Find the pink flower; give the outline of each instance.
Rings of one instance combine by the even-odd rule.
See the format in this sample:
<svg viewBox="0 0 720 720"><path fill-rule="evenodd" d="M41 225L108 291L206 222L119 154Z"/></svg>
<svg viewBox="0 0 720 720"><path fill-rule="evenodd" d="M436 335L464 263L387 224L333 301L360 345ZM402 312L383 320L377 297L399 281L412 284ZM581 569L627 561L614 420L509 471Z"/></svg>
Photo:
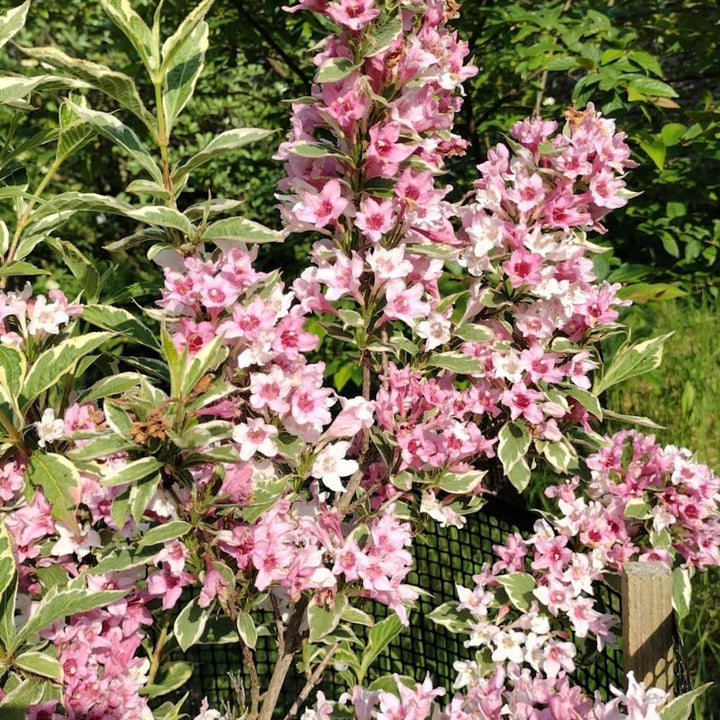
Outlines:
<svg viewBox="0 0 720 720"><path fill-rule="evenodd" d="M299 220L312 225L318 229L322 229L329 224L337 221L340 216L349 206L349 200L343 197L340 184L337 180L333 179L326 182L320 193L307 191L302 193L302 201L292 209Z"/></svg>
<svg viewBox="0 0 720 720"><path fill-rule="evenodd" d="M364 231L364 235L373 242L379 242L382 236L387 233L394 227L396 220L392 200L378 201L370 197L366 197L361 204L361 210L356 214L355 221L355 225Z"/></svg>
<svg viewBox="0 0 720 720"><path fill-rule="evenodd" d="M249 418L247 422L239 424L234 428L232 436L234 442L240 446L238 455L241 461L250 460L257 451L268 457L274 457L277 453L277 448L273 439L278 435L278 428L267 423L261 418Z"/></svg>
<svg viewBox="0 0 720 720"><path fill-rule="evenodd" d="M429 314L430 306L421 300L425 290L422 285L418 284L408 288L402 280L394 279L387 282L385 291L386 303L384 311L384 317L391 320L396 319L401 320L409 325L413 325L415 320L424 318Z"/></svg>
<svg viewBox="0 0 720 720"><path fill-rule="evenodd" d="M339 24L344 26L354 31L359 31L368 23L379 15L381 11L377 8L373 8L373 0L340 0L340 2L330 3L324 11Z"/></svg>
<svg viewBox="0 0 720 720"><path fill-rule="evenodd" d="M501 400L504 405L509 408L512 420L522 417L530 423L537 424L543 422L544 416L536 402L545 400L543 393L528 388L524 382L516 382L511 389L503 391Z"/></svg>

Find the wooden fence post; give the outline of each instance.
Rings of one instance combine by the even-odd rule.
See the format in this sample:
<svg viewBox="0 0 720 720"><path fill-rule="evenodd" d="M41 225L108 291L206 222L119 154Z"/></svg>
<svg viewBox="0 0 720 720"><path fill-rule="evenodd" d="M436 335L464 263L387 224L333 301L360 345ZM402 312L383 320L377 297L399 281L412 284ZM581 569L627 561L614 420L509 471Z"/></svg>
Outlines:
<svg viewBox="0 0 720 720"><path fill-rule="evenodd" d="M644 682L646 686L652 685L672 693L674 686L674 644L672 598L672 573L664 564L657 562L630 562L623 565L622 582L622 629L624 668L626 673L633 671L636 680Z"/></svg>

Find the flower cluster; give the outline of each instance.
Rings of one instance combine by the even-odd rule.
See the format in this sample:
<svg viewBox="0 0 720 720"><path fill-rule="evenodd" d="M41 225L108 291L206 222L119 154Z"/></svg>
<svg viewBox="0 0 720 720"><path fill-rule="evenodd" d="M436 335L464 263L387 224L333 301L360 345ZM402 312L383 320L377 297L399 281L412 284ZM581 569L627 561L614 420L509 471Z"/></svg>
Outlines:
<svg viewBox="0 0 720 720"><path fill-rule="evenodd" d="M634 431L620 431L607 440L607 444L585 461L591 470L591 481L583 495L579 494L579 480L575 478L564 485L547 489L547 494L554 497L562 514L556 524L559 531L570 537L575 537L602 562L617 572L627 560L659 561L672 568L675 564L702 569L720 564L720 524L718 520L720 479L705 465L694 462L690 451L672 446L661 448L652 436L646 436Z"/></svg>
<svg viewBox="0 0 720 720"><path fill-rule="evenodd" d="M32 287L28 282L21 292L8 292L0 291L0 342L24 348L30 337L38 345L50 336L58 335L62 326L68 323L71 317L82 314L82 306L78 304L69 304L65 295L61 290L50 290L47 297L43 295L33 296Z"/></svg>
<svg viewBox="0 0 720 720"><path fill-rule="evenodd" d="M340 697L338 707L351 706L358 720L482 720L503 720L508 717L526 720L555 720L561 718L581 718L585 720L659 720L658 710L667 701L667 693L655 688L648 689L636 681L631 672L628 677L629 686L626 693L613 688L614 698L606 702L597 697L590 699L564 675L546 678L511 663L507 669L501 666L494 669L485 677L475 677L459 692L455 694L442 712L434 699L445 694L444 688L434 688L429 678L414 686L406 685L401 678L395 675L396 692L383 690L367 691L357 686ZM305 710L302 720L331 720L345 715L333 715L334 706L325 699L324 693L319 691L315 707ZM204 720L202 715L195 720Z"/></svg>

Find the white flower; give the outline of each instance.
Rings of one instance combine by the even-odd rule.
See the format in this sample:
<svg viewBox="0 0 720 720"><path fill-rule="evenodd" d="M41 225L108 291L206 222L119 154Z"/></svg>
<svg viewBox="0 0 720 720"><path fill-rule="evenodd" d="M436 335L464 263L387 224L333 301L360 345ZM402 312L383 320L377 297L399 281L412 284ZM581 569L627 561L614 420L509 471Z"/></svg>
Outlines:
<svg viewBox="0 0 720 720"><path fill-rule="evenodd" d="M247 423L241 423L234 428L232 438L239 446L239 456L242 461L248 461L257 451L268 457L274 457L278 452L273 438L277 437L279 431L275 426L265 423L262 418L250 418Z"/></svg>
<svg viewBox="0 0 720 720"><path fill-rule="evenodd" d="M416 330L417 334L426 340L426 351L431 350L450 341L451 337L451 324L449 320L439 313L431 312L427 319L418 323Z"/></svg>
<svg viewBox="0 0 720 720"><path fill-rule="evenodd" d="M43 448L48 444L65 436L63 419L56 419L52 408L47 408L44 412L40 421L34 423L39 439L39 446Z"/></svg>
<svg viewBox="0 0 720 720"><path fill-rule="evenodd" d="M422 494L420 512L427 514L439 523L441 527L447 527L451 525L460 529L465 525L466 520L449 506L444 505L438 501L432 489Z"/></svg>
<svg viewBox="0 0 720 720"><path fill-rule="evenodd" d="M495 648L492 654L492 660L497 663L508 661L508 660L519 665L523 662L524 651L523 644L525 637L523 633L515 631L499 631L493 639Z"/></svg>
<svg viewBox="0 0 720 720"><path fill-rule="evenodd" d="M43 332L47 334L57 334L59 331L59 326L68 322L69 316L65 309L55 302L49 304L43 295L37 296L28 313L30 320L28 327L28 331L31 336L35 336Z"/></svg>
<svg viewBox="0 0 720 720"><path fill-rule="evenodd" d="M93 547L102 547L102 543L99 535L94 529L85 529L78 533L75 533L63 523L56 523L56 528L59 538L50 550L51 555L59 557L64 555L68 555L73 553L80 559L86 556Z"/></svg>
<svg viewBox="0 0 720 720"><path fill-rule="evenodd" d="M340 478L352 475L359 467L357 461L345 459L345 455L350 444L350 441L341 441L326 446L316 458L311 470L312 477L320 479L325 486L336 492L341 492L345 490Z"/></svg>

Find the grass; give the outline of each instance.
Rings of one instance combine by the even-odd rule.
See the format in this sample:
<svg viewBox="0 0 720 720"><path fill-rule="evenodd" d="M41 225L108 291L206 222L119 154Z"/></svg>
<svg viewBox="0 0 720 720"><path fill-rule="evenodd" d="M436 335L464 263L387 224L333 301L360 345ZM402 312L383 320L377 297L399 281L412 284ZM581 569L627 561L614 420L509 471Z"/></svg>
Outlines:
<svg viewBox="0 0 720 720"><path fill-rule="evenodd" d="M632 328L635 339L675 332L665 346L662 365L657 371L613 388L608 393L606 404L610 409L626 414L646 416L666 427L654 432L660 443L687 447L696 452L697 458L720 473L720 301L703 298L699 300L681 299L632 309L624 321ZM693 606L690 615L682 621L681 627L690 673L697 685L718 679L717 670L720 664L720 569L697 574L693 581ZM700 701L696 710L696 720L720 720L720 685L715 685Z"/></svg>

